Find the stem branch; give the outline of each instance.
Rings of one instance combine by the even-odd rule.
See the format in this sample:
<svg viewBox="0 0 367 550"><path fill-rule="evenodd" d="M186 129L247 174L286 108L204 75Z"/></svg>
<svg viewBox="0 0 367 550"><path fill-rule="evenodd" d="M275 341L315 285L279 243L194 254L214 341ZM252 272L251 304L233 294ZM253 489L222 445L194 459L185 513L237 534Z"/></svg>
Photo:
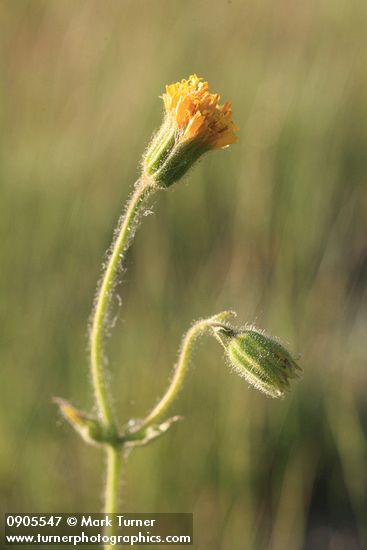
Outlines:
<svg viewBox="0 0 367 550"><path fill-rule="evenodd" d="M164 416L182 388L184 380L190 361L192 351L197 338L211 327L215 326L220 318L221 314L208 319L198 321L188 330L183 339L178 361L175 368L173 377L164 395L158 403L140 425L138 431L133 435L138 435L142 432L149 426L158 422Z"/></svg>

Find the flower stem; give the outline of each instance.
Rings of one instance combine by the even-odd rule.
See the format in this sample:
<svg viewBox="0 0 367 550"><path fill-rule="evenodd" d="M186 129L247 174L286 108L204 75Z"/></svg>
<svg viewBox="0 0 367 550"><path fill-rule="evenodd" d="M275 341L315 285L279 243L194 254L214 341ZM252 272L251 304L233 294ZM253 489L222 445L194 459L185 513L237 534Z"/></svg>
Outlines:
<svg viewBox="0 0 367 550"><path fill-rule="evenodd" d="M111 445L107 446L107 474L105 494L105 512L107 515L114 514L118 512L120 477L122 462L122 454L120 449ZM106 527L105 534L109 536L114 535L114 527ZM107 544L103 546L105 550L111 550L114 546Z"/></svg>
<svg viewBox="0 0 367 550"><path fill-rule="evenodd" d="M154 189L148 180L139 180L133 193L129 201L123 218L117 231L116 238L113 244L111 253L99 287L97 292L90 333L90 362L93 385L98 409L101 418L106 428L112 431L114 430L114 421L112 407L109 400L103 368L104 364L103 345L103 338L106 319L111 298L111 294L116 276L135 231L137 218L144 203L152 191Z"/></svg>
<svg viewBox="0 0 367 550"><path fill-rule="evenodd" d="M104 372L103 336L113 288L118 271L124 259L125 254L134 235L140 213L148 197L155 188L147 178L141 178L137 183L116 232L116 236L112 246L110 255L100 284L97 291L95 306L93 313L90 334L90 365L95 396L99 414L105 429L112 439L106 444L107 462L107 470L105 494L105 505L104 510L106 514L117 513L119 489L119 482L122 458L121 450L115 443L117 432L111 403L109 399ZM107 527L106 534L111 535L114 528ZM111 545L105 544L105 550L113 549Z"/></svg>
<svg viewBox="0 0 367 550"><path fill-rule="evenodd" d="M207 319L198 321L188 330L183 339L178 361L175 368L172 380L162 398L140 425L136 435L145 430L145 428L158 422L164 416L182 388L185 376L188 369L193 348L197 338L211 327L216 325L220 317L220 315Z"/></svg>

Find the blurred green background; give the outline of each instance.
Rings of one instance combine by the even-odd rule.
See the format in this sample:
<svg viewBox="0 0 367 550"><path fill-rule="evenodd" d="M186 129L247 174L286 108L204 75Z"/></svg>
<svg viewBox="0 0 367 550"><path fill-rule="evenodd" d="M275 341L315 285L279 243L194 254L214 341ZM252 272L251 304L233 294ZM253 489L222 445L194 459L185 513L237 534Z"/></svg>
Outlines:
<svg viewBox="0 0 367 550"><path fill-rule="evenodd" d="M185 389L172 412L186 417L162 439L132 454L124 472L122 510L134 512L193 511L195 520L195 548L202 550L352 550L367 548L367 396L366 343L367 203L365 189L367 169L367 3L353 0L327 0L319 2L128 0L3 0L0 5L1 76L1 240L0 255L1 305L0 486L4 511L100 511L102 499L103 453L86 446L60 418L50 397L63 396L84 410L93 408L86 349L88 320L102 260L123 205L139 172L140 157L162 117L161 95L165 85L195 72L208 80L212 90L233 101L234 119L242 127L237 145L206 156L183 182L154 199L154 216L148 216L140 228L119 288L121 307L114 300L118 320L108 345L113 393L121 422L145 415L163 392L175 361L181 336L193 320L231 307L238 312L240 323L250 322L278 336L300 355L305 377L284 401L270 400L257 392L228 370L217 342L208 338L200 341Z"/></svg>

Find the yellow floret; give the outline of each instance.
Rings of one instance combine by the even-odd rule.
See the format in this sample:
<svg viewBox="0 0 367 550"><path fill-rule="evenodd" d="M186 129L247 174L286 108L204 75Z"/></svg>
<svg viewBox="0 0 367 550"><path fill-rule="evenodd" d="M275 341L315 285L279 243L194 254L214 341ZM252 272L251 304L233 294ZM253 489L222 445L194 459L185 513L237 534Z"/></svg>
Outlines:
<svg viewBox="0 0 367 550"><path fill-rule="evenodd" d="M222 105L219 104L220 95L209 92L208 87L208 83L204 81L196 75L191 75L188 79L184 79L177 83L166 86L166 92L163 96L166 112L172 117L180 132L183 140L199 139L205 142L208 147L212 149L221 148L225 147L237 141L235 133L238 129L232 119L232 110L231 103L227 101Z"/></svg>

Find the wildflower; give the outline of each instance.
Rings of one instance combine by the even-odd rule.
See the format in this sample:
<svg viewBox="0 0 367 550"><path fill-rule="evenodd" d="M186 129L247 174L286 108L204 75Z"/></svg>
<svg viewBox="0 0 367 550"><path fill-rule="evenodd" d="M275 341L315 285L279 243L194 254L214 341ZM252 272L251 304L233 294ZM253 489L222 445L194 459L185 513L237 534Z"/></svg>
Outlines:
<svg viewBox="0 0 367 550"><path fill-rule="evenodd" d="M208 83L195 75L191 75L188 79L166 86L166 91L162 96L165 108L165 117L162 125L154 137L146 153L143 164L145 173L152 178L159 186L168 187L183 176L199 157L208 151L227 147L237 141L235 133L238 129L232 119L232 110L231 103L226 101L223 105L219 104L220 96L209 92Z"/></svg>
<svg viewBox="0 0 367 550"><path fill-rule="evenodd" d="M295 361L285 347L275 339L252 327L241 331L237 331L224 325L214 328L215 334L225 349L229 361L239 375L243 377L252 385L269 396L276 398L283 397L290 384L291 380L301 377L302 370Z"/></svg>

